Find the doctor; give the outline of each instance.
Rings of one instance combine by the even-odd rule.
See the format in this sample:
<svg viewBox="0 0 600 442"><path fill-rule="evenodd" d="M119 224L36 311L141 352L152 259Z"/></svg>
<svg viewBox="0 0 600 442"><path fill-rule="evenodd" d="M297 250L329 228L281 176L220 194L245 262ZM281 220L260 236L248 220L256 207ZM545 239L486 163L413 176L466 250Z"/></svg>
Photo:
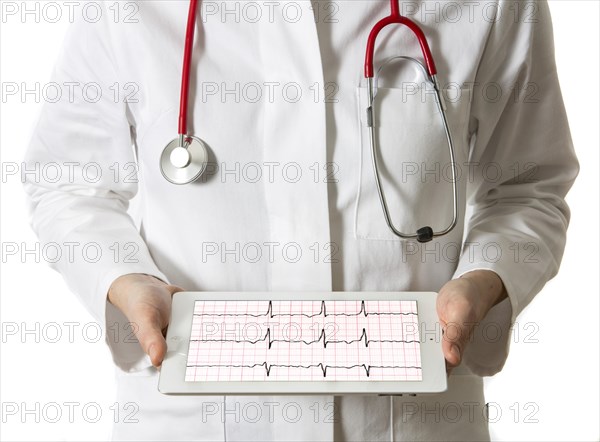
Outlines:
<svg viewBox="0 0 600 442"><path fill-rule="evenodd" d="M401 11L422 26L435 58L455 147L459 209L458 225L448 234L425 244L396 237L386 225L373 179L366 114L366 84L362 74L367 36L374 24L389 13L388 1L202 2L199 12L193 56L188 127L209 146L208 171L194 184L179 186L165 180L158 165L162 150L177 134L179 97L188 1L127 2L128 10L116 16L114 7L99 1L95 14L72 25L52 79L66 90L60 100L43 106L26 158L28 168L51 163L61 167L60 179L29 179L24 185L31 203L32 225L42 242L75 243L102 252L86 259L62 260L53 265L105 330L117 371L118 401L138 403L137 423L117 423L112 434L115 440L489 440L482 377L500 372L508 353L510 325L550 278L558 272L570 213L564 199L578 172L554 62L551 23L547 4L541 1L401 2ZM450 372L448 392L420 397L339 396L169 397L157 393L157 369L165 354L164 331L168 324L171 295L182 289L199 291L392 290L437 291L444 352ZM448 154L432 94L418 72L402 62L381 75L376 109L383 181L395 224L407 229L428 225L442 228L452 216L452 184ZM382 31L375 56L376 67L397 54L421 59L420 47L408 29L397 26Z"/></svg>

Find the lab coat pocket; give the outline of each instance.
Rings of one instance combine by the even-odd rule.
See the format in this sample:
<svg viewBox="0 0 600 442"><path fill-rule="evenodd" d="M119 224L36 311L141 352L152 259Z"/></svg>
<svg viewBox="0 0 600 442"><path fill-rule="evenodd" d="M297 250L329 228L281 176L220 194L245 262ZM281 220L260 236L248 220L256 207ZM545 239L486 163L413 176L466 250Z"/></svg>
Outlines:
<svg viewBox="0 0 600 442"><path fill-rule="evenodd" d="M376 151L382 188L394 227L404 233L413 234L421 227L430 226L435 231L443 230L451 223L453 212L453 169L446 135L433 88L428 82L419 87L411 83L401 88L378 88L373 110L373 123L377 147ZM367 125L367 88L357 87L357 95L359 122L359 182L355 210L355 237L363 239L401 241L387 226L375 179L369 129ZM458 89L443 91L447 107L446 114L454 145L455 162L460 194L460 165L466 162L468 147L467 125L470 99L470 90Z"/></svg>

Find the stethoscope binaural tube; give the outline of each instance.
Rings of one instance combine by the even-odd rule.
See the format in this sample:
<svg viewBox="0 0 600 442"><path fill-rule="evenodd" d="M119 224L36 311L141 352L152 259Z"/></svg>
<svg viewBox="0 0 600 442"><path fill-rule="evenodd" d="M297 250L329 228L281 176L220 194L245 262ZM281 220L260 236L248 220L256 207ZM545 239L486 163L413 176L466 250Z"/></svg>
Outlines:
<svg viewBox="0 0 600 442"><path fill-rule="evenodd" d="M178 137L170 142L164 149L160 159L160 170L165 179L174 184L188 184L199 178L205 172L208 161L208 149L201 139L188 134L188 116L190 75L195 31L198 0L190 0L186 34L182 74L180 102L180 110L178 124Z"/></svg>
<svg viewBox="0 0 600 442"><path fill-rule="evenodd" d="M367 80L368 96L367 121L369 132L372 161L376 186L386 222L390 230L397 236L403 239L414 239L422 243L431 241L435 237L443 236L448 233L456 226L458 219L458 186L454 146L446 115L446 105L436 76L437 72L434 60L425 35L416 23L400 14L399 0L390 0L391 15L377 22L369 35L365 59L365 76ZM442 230L436 232L429 226L420 227L414 234L403 233L395 227L391 218L380 178L377 155L378 146L373 119L373 107L377 86L377 80L380 72L387 62L382 65L375 76L373 64L376 40L380 31L390 24L401 24L407 26L416 36L421 47L426 66L413 58L407 57L396 57L392 59L404 59L418 64L423 72L424 76L434 87L437 104L443 123L447 140L452 173L453 192L453 214L452 219L448 226Z"/></svg>

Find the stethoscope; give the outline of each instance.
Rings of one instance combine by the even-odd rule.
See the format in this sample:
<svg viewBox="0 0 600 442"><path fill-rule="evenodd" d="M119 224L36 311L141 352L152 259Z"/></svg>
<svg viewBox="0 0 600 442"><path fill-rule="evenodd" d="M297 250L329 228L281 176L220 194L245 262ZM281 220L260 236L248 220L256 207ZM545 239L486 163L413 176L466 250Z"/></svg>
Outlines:
<svg viewBox="0 0 600 442"><path fill-rule="evenodd" d="M391 14L376 23L368 38L365 61L365 74L368 98L367 116L372 162L376 185L386 222L393 234L404 239L415 239L421 243L430 241L434 238L447 234L456 226L458 218L458 186L453 143L446 115L446 105L436 76L437 72L433 57L424 33L416 23L400 14L399 0L390 0ZM379 76L382 71L390 62L400 60L416 64L426 80L432 85L435 92L437 106L443 123L447 141L452 173L453 195L453 218L446 228L435 232L430 226L421 227L414 233L405 233L397 229L392 221L380 178L377 154L378 146L374 122L375 118L373 108L375 101ZM165 179L174 184L188 184L198 179L205 172L208 162L208 150L203 140L188 134L187 127L188 101L191 64L198 0L190 0L184 54L180 102L179 127L179 135L166 146L160 158L160 169ZM375 74L373 64L376 40L382 29L391 24L399 24L407 26L417 37L425 60L425 64L411 57L399 56L387 60Z"/></svg>
<svg viewBox="0 0 600 442"><path fill-rule="evenodd" d="M189 10L183 62L180 102L180 111L178 125L178 137L170 142L163 150L160 161L160 167L163 177L173 184L188 184L198 179L205 172L208 162L208 150L204 142L197 137L188 134L187 128L188 104L191 63L197 12L198 0L191 0Z"/></svg>

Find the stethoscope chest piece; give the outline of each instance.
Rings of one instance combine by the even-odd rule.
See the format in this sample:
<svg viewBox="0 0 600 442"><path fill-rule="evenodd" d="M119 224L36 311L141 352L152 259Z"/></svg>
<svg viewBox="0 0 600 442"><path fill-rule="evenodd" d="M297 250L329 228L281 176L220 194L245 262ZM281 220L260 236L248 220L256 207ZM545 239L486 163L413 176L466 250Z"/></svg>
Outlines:
<svg viewBox="0 0 600 442"><path fill-rule="evenodd" d="M161 172L165 179L174 184L188 184L198 179L205 171L208 161L208 150L204 142L196 137L187 135L183 137L179 137L170 142L163 151L160 160L160 166Z"/></svg>

